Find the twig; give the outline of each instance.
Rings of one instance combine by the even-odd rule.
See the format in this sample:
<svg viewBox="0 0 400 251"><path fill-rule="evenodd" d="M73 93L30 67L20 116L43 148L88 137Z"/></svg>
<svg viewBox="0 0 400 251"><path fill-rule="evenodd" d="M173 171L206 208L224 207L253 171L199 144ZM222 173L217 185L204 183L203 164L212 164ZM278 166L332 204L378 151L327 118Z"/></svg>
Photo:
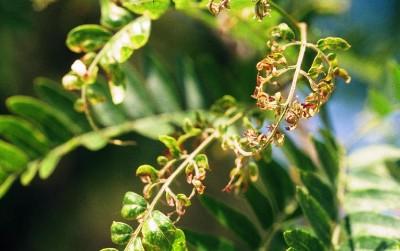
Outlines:
<svg viewBox="0 0 400 251"><path fill-rule="evenodd" d="M164 193L169 187L170 185L175 179L197 155L201 152L211 143L217 138L218 138L219 134L218 130L214 130L191 154L182 162L172 174L168 177L163 185L154 197L145 214L142 218L140 223L132 235L124 251L128 251L127 248L131 246L139 234L143 226L148 218L151 217L152 212L160 199ZM239 113L226 122L226 126L230 126L240 119L243 115L243 113Z"/></svg>

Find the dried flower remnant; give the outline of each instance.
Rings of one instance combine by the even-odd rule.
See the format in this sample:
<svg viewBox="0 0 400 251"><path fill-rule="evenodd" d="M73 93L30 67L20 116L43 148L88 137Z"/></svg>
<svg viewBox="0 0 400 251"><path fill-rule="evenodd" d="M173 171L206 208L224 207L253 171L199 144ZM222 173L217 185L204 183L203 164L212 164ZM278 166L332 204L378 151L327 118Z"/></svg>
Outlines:
<svg viewBox="0 0 400 251"><path fill-rule="evenodd" d="M208 4L208 8L210 12L214 15L218 15L221 11L225 9L229 9L229 0L221 0L220 2L216 3L215 0L210 0Z"/></svg>
<svg viewBox="0 0 400 251"><path fill-rule="evenodd" d="M284 138L278 127L283 118L287 125L285 129L289 131L295 129L301 120L311 118L317 114L321 106L327 102L335 88L335 82L337 77L343 78L346 83L350 83L351 79L346 70L339 67L335 51L349 49L350 45L343 39L330 37L320 40L315 44L302 41L294 41L294 34L286 24L281 24L271 30L271 39L267 44L269 48L269 54L256 65L257 73L256 85L252 97L256 100L256 104L259 109L265 111L272 111L276 121L268 127L267 133L258 133L254 131L246 131L245 136L249 146L259 146L263 147L271 142L277 145L283 144ZM300 68L299 73L308 83L311 91L302 102L293 96L285 99L280 90L271 95L264 90L267 85L275 85L284 86L285 83L279 83L280 77L289 72L295 70L298 65L290 65L286 57L285 52L288 48L294 46L302 46L316 53L312 66L306 71Z"/></svg>
<svg viewBox="0 0 400 251"><path fill-rule="evenodd" d="M269 1L270 0L258 0L255 5L255 16L258 20L262 20L263 18L271 15L271 7Z"/></svg>

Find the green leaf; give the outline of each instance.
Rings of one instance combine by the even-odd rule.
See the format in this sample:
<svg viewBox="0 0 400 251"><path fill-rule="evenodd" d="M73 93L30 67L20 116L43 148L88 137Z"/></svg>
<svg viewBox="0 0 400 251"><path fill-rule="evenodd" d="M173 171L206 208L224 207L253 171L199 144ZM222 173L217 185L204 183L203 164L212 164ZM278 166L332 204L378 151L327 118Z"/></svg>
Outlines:
<svg viewBox="0 0 400 251"><path fill-rule="evenodd" d="M377 251L390 250L398 250L400 247L400 242L397 240L385 238L376 237L372 236L364 236L353 239L354 247L354 249L352 249L345 244L345 245L340 248L340 251L365 250L372 250Z"/></svg>
<svg viewBox="0 0 400 251"><path fill-rule="evenodd" d="M396 239L400 239L400 228L399 230L400 222L400 218L394 217L387 215L379 214L371 212L360 212L349 215L351 225L352 237L367 236L372 236L385 238Z"/></svg>
<svg viewBox="0 0 400 251"><path fill-rule="evenodd" d="M291 28L285 23L282 23L277 26L273 27L271 31L271 36L275 38L276 39L278 38L284 40L290 41L294 39L295 39L295 34Z"/></svg>
<svg viewBox="0 0 400 251"><path fill-rule="evenodd" d="M160 120L160 118L148 117L149 118L144 118L139 120L137 124L136 122L135 129L135 131L142 135L155 140L159 139L160 136L164 134L169 134L174 132L174 127L167 121Z"/></svg>
<svg viewBox="0 0 400 251"><path fill-rule="evenodd" d="M181 151L177 143L177 140L174 138L170 136L166 135L161 135L160 137L159 135L159 140L168 148L171 155L176 158L180 156L181 152Z"/></svg>
<svg viewBox="0 0 400 251"><path fill-rule="evenodd" d="M400 148L390 145L379 145L375 144L370 146L369 146L358 149L351 153L348 157L348 162L350 167L354 170L363 169L363 168L383 163L388 160L396 160L400 158Z"/></svg>
<svg viewBox="0 0 400 251"><path fill-rule="evenodd" d="M178 229L177 229L175 233L175 238L172 244L172 251L186 251L188 250L186 246L186 241L185 234L182 230Z"/></svg>
<svg viewBox="0 0 400 251"><path fill-rule="evenodd" d="M326 144L331 148L333 149L333 153L335 153L335 158L339 158L340 157L339 155L340 147L338 142L337 142L335 137L330 130L326 129L321 129L320 132L321 135L325 144Z"/></svg>
<svg viewBox="0 0 400 251"><path fill-rule="evenodd" d="M220 236L202 234L190 231L191 230L184 230L187 240L188 243L195 248L196 251L211 251L209 250L218 251L235 251L234 245L229 241Z"/></svg>
<svg viewBox="0 0 400 251"><path fill-rule="evenodd" d="M397 63L391 63L390 65L392 76L392 83L394 95L397 100L400 101L400 65Z"/></svg>
<svg viewBox="0 0 400 251"><path fill-rule="evenodd" d="M387 160L385 163L386 167L392 178L396 180L399 184L400 182L400 159L398 160Z"/></svg>
<svg viewBox="0 0 400 251"><path fill-rule="evenodd" d="M48 140L44 134L33 125L27 121L14 116L4 115L0 115L0 134L7 140L15 145L25 152L29 157L34 158L44 153L48 150L49 144Z"/></svg>
<svg viewBox="0 0 400 251"><path fill-rule="evenodd" d="M24 96L14 96L7 99L7 105L10 111L21 116L26 118L30 120L42 128L46 135L48 139L50 139L54 142L61 143L71 138L74 134L78 134L80 131L79 127L69 118L64 114L53 107L43 102L33 98Z"/></svg>
<svg viewBox="0 0 400 251"><path fill-rule="evenodd" d="M325 244L329 246L331 245L332 226L328 215L324 209L320 205L317 201L302 188L298 187L297 190L297 199L301 207L304 214L308 220L318 238Z"/></svg>
<svg viewBox="0 0 400 251"><path fill-rule="evenodd" d="M28 163L27 169L22 173L20 178L21 182L22 185L26 186L30 184L33 179L36 175L39 167L39 163L38 161L35 161Z"/></svg>
<svg viewBox="0 0 400 251"><path fill-rule="evenodd" d="M61 159L62 155L61 155L54 151L52 151L40 162L39 167L39 174L40 178L45 179L47 179L54 171L56 167Z"/></svg>
<svg viewBox="0 0 400 251"><path fill-rule="evenodd" d="M135 50L140 48L144 46L147 42L150 35L151 26L151 22L149 18L145 16L137 18L128 24L122 29L116 33L104 47L104 55L101 59L101 64L106 65L118 63L122 63L129 59L132 54Z"/></svg>
<svg viewBox="0 0 400 251"><path fill-rule="evenodd" d="M77 99L77 96L70 92L63 89L60 84L49 79L45 78L36 78L34 82L35 84L35 90L39 97L44 101L65 114L80 127L82 132L90 130L90 127L84 115L78 112L74 109L74 105Z"/></svg>
<svg viewBox="0 0 400 251"><path fill-rule="evenodd" d="M122 205L121 213L122 217L128 220L132 220L136 219L146 211L147 207L147 203L145 199L141 196L140 195L133 192L127 192L124 197Z"/></svg>
<svg viewBox="0 0 400 251"><path fill-rule="evenodd" d="M108 141L108 138L105 137L99 133L95 131L93 131L82 135L79 139L81 145L92 151L96 151L99 150L107 145Z"/></svg>
<svg viewBox="0 0 400 251"><path fill-rule="evenodd" d="M326 249L324 247L317 238L310 234L302 230L298 229L294 230L289 230L284 232L284 238L287 245L297 251L322 251Z"/></svg>
<svg viewBox="0 0 400 251"><path fill-rule="evenodd" d="M133 242L128 243L128 244L125 249L127 251L145 251L145 250L142 243L141 238L135 238Z"/></svg>
<svg viewBox="0 0 400 251"><path fill-rule="evenodd" d="M257 189L254 184L250 183L250 184L247 191L246 190L245 196L251 207L253 211L258 219L259 222L264 229L268 229L273 224L274 220L274 214L273 209L270 202L268 198Z"/></svg>
<svg viewBox="0 0 400 251"><path fill-rule="evenodd" d="M195 156L194 160L199 168L200 168L208 170L209 168L208 158L207 155L203 154L199 154Z"/></svg>
<svg viewBox="0 0 400 251"><path fill-rule="evenodd" d="M375 90L370 90L369 93L369 104L373 111L377 113L379 115L383 117L389 114L393 111L392 104L388 98L380 92L379 92Z"/></svg>
<svg viewBox="0 0 400 251"><path fill-rule="evenodd" d="M103 68L107 75L108 80L108 84L110 91L111 97L114 104L119 104L123 102L125 98L126 94L126 79L125 72L124 72L119 64L109 64L107 65L103 65Z"/></svg>
<svg viewBox="0 0 400 251"><path fill-rule="evenodd" d="M261 238L257 230L252 222L245 216L222 203L208 196L204 195L200 197L200 201L205 208L215 217L220 224L234 232L252 248L254 249L258 247L260 243Z"/></svg>
<svg viewBox="0 0 400 251"><path fill-rule="evenodd" d="M105 146L107 143L109 138L115 134L111 127L107 133L111 134L109 137L104 134L100 134L97 132L91 132L74 137L69 140L63 144L60 145L50 151L44 158L40 163L39 170L39 175L42 179L46 179L52 174L62 157L73 150L79 146L84 146L88 149L93 151L98 150Z"/></svg>
<svg viewBox="0 0 400 251"><path fill-rule="evenodd" d="M113 29L118 29L130 22L134 17L133 16L130 12L123 8L117 5L114 1L110 0L100 0L101 10L101 16L100 23L104 26Z"/></svg>
<svg viewBox="0 0 400 251"><path fill-rule="evenodd" d="M374 189L368 189L366 190L354 191L346 194L345 199L345 208L348 213L365 211L380 212L391 210L396 210L400 208L400 193L399 191L389 191Z"/></svg>
<svg viewBox="0 0 400 251"><path fill-rule="evenodd" d="M8 178L9 174L9 173L5 171L1 166L0 168L0 184L1 184Z"/></svg>
<svg viewBox="0 0 400 251"><path fill-rule="evenodd" d="M267 191L270 191L269 195L271 199L271 201L279 210L283 210L287 202L294 196L295 190L293 183L286 169L281 166L274 159L270 163L266 163L263 161L258 162L260 172L260 176L262 180L266 187Z"/></svg>
<svg viewBox="0 0 400 251"><path fill-rule="evenodd" d="M317 170L317 168L309 156L307 155L295 145L295 144L289 137L285 137L285 142L283 146L283 150L291 162L293 164L298 168L304 171L312 171Z"/></svg>
<svg viewBox="0 0 400 251"><path fill-rule="evenodd" d="M69 32L67 36L66 43L67 47L72 51L77 53L86 52L90 52L95 51L103 47L111 37L112 35L108 30L99 25L91 24L80 25L80 26L76 27Z"/></svg>
<svg viewBox="0 0 400 251"><path fill-rule="evenodd" d="M171 77L167 72L163 65L154 57L148 57L145 62L146 82L146 87L151 98L153 102L156 106L158 111L162 113L172 112L180 110L180 105L176 90L177 87L174 84L174 82Z"/></svg>
<svg viewBox="0 0 400 251"><path fill-rule="evenodd" d="M130 238L133 231L133 229L127 224L120 222L116 222L114 220L111 226L111 239L114 244L121 245L126 245L128 242Z"/></svg>
<svg viewBox="0 0 400 251"><path fill-rule="evenodd" d="M7 177L5 181L0 184L0 199L2 198L11 186L15 180L17 176L15 175L11 175Z"/></svg>
<svg viewBox="0 0 400 251"><path fill-rule="evenodd" d="M351 45L345 40L341 38L337 37L329 37L322 39L318 40L317 45L318 48L324 51L326 50L330 50L334 51L339 50L347 50L351 48Z"/></svg>
<svg viewBox="0 0 400 251"><path fill-rule="evenodd" d="M122 6L133 12L133 13L146 15L152 18L153 19L158 19L168 8L170 4L170 0L121 0Z"/></svg>
<svg viewBox="0 0 400 251"><path fill-rule="evenodd" d="M151 217L147 219L143 226L142 230L143 240L143 245L146 250L171 250L174 242L176 238L176 229L169 218L163 214L159 211L153 211Z"/></svg>
<svg viewBox="0 0 400 251"><path fill-rule="evenodd" d="M124 123L127 119L124 113L120 107L113 104L111 96L109 91L104 82L103 86L103 82L99 82L92 85L90 85L87 92L88 92L90 96L94 96L95 99L98 98L102 101L93 103L91 107L93 111L95 119L101 124L105 126L109 126L118 125Z"/></svg>
<svg viewBox="0 0 400 251"><path fill-rule="evenodd" d="M118 249L112 248L104 248L99 251L118 251Z"/></svg>
<svg viewBox="0 0 400 251"><path fill-rule="evenodd" d="M179 71L180 69L179 76L181 76L180 82L181 80L181 84L184 91L185 102L187 109L198 109L204 107L205 101L202 93L200 84L198 80L195 76L195 72L194 65L192 61L186 58L186 59L182 61L179 65Z"/></svg>
<svg viewBox="0 0 400 251"><path fill-rule="evenodd" d="M305 185L311 196L315 198L319 202L322 207L329 215L332 220L336 220L338 214L335 200L335 196L333 191L331 187L320 179L316 174L307 172L301 172L301 178L304 185Z"/></svg>
<svg viewBox="0 0 400 251"><path fill-rule="evenodd" d="M332 184L336 184L337 177L339 172L339 165L338 154L335 153L333 148L329 145L318 140L314 137L312 139L320 161L323 168L328 177Z"/></svg>
<svg viewBox="0 0 400 251"><path fill-rule="evenodd" d="M127 78L127 85L126 98L122 105L126 113L131 117L135 118L139 117L148 116L154 113L155 109L155 105L152 101L143 83L144 81L141 76L135 68L126 64L123 69Z"/></svg>
<svg viewBox="0 0 400 251"><path fill-rule="evenodd" d="M5 171L9 173L17 172L24 168L27 165L28 161L28 157L25 153L15 146L4 141L0 140L0 167Z"/></svg>

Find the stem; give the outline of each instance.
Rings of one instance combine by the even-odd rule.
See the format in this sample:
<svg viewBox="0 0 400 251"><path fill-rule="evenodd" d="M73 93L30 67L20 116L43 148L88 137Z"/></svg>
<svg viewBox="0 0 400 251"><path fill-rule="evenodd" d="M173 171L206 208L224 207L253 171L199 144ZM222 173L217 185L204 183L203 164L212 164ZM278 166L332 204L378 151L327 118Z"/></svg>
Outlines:
<svg viewBox="0 0 400 251"><path fill-rule="evenodd" d="M98 131L99 129L99 127L97 126L93 117L90 110L90 105L89 101L87 97L87 86L83 86L81 92L81 99L83 100L84 104L84 113L87 120L89 124L94 131Z"/></svg>
<svg viewBox="0 0 400 251"><path fill-rule="evenodd" d="M197 155L201 152L211 143L219 136L219 132L216 130L214 130L192 153L188 156L167 179L156 195L153 199L145 214L141 220L141 222L132 235L124 251L128 251L127 248L131 246L139 234L146 220L150 217L152 212L160 199L166 190L169 189L169 186L175 179ZM243 113L239 113L227 121L226 126L230 126L240 119L243 115Z"/></svg>

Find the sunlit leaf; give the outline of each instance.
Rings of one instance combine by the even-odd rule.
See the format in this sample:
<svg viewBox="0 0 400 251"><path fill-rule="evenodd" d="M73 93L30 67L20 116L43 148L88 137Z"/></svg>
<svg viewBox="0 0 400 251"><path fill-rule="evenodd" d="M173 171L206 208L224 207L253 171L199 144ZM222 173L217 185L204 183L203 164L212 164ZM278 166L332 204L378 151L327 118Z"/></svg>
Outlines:
<svg viewBox="0 0 400 251"><path fill-rule="evenodd" d="M26 170L22 173L20 178L21 182L22 185L26 186L30 184L33 179L36 175L39 167L39 163L38 161L34 161L29 163Z"/></svg>
<svg viewBox="0 0 400 251"><path fill-rule="evenodd" d="M387 191L375 189L367 189L369 190L354 191L346 194L345 201L345 208L347 212L359 212L363 211L382 212L388 210L398 210L400 207L400 200L398 199L400 195L400 191Z"/></svg>
<svg viewBox="0 0 400 251"><path fill-rule="evenodd" d="M130 238L133 231L133 229L127 224L120 222L116 222L114 221L111 226L111 239L113 243L119 245L123 245L127 244Z"/></svg>
<svg viewBox="0 0 400 251"><path fill-rule="evenodd" d="M334 50L332 51L339 50L347 50L351 47L349 43L345 40L341 38L337 37L329 37L322 39L318 40L317 44L318 48L324 51L325 50Z"/></svg>
<svg viewBox="0 0 400 251"><path fill-rule="evenodd" d="M137 14L142 14L150 16L152 19L156 19L160 17L168 8L170 4L170 0L121 0L122 6Z"/></svg>
<svg viewBox="0 0 400 251"><path fill-rule="evenodd" d="M370 236L360 236L362 237L354 238L353 241L354 249L350 248L347 243L340 248L340 251L364 250L372 250L377 251L390 250L399 250L400 246L400 242L398 240L388 239L390 238L385 238Z"/></svg>
<svg viewBox="0 0 400 251"><path fill-rule="evenodd" d="M186 246L186 241L185 234L182 230L178 229L176 229L175 236L175 238L172 244L172 251L186 251L188 250Z"/></svg>
<svg viewBox="0 0 400 251"><path fill-rule="evenodd" d="M319 240L317 238L310 234L302 230L298 229L296 230L289 230L284 232L284 237L287 244L290 247L297 251L321 251L326 250Z"/></svg>
<svg viewBox="0 0 400 251"><path fill-rule="evenodd" d="M181 153L181 151L178 144L176 139L170 136L166 135L161 135L160 137L159 135L159 140L168 148L170 153L171 153L173 157L179 157Z"/></svg>
<svg viewBox="0 0 400 251"><path fill-rule="evenodd" d="M121 212L122 217L129 220L133 220L135 219L139 216L145 211L147 207L147 203L145 199L141 196L133 192L127 192L124 197Z"/></svg>
<svg viewBox="0 0 400 251"><path fill-rule="evenodd" d="M176 236L176 229L169 218L163 214L159 211L153 211L151 217L147 219L143 226L142 230L143 240L143 245L147 251L147 249L152 250L171 250L176 237L181 238L183 236Z"/></svg>
<svg viewBox="0 0 400 251"><path fill-rule="evenodd" d="M128 24L122 29L116 33L104 47L104 55L101 60L101 65L107 65L117 63L122 63L129 59L132 54L134 50L138 49L142 47L147 43L150 33L151 26L151 22L149 18L145 16L143 16L135 19Z"/></svg>
<svg viewBox="0 0 400 251"><path fill-rule="evenodd" d="M130 12L123 8L117 5L114 1L110 0L102 0L100 1L101 7L101 16L100 23L104 26L114 29L116 29L120 28L128 23L133 19L133 15Z"/></svg>
<svg viewBox="0 0 400 251"><path fill-rule="evenodd" d="M11 175L9 176L1 183L0 184L0 198L2 198L11 186L15 180L17 176L15 175Z"/></svg>
<svg viewBox="0 0 400 251"><path fill-rule="evenodd" d="M69 49L74 52L78 53L95 51L103 47L111 37L112 35L108 30L99 25L91 24L84 24L86 25L81 25L73 29L68 33L66 43Z"/></svg>
<svg viewBox="0 0 400 251"><path fill-rule="evenodd" d="M400 219L395 217L371 212L359 212L361 213L356 213L349 215L351 225L352 235L353 237L364 236L372 236L386 238L396 239L400 239L400 230L398 226L400 226Z"/></svg>

